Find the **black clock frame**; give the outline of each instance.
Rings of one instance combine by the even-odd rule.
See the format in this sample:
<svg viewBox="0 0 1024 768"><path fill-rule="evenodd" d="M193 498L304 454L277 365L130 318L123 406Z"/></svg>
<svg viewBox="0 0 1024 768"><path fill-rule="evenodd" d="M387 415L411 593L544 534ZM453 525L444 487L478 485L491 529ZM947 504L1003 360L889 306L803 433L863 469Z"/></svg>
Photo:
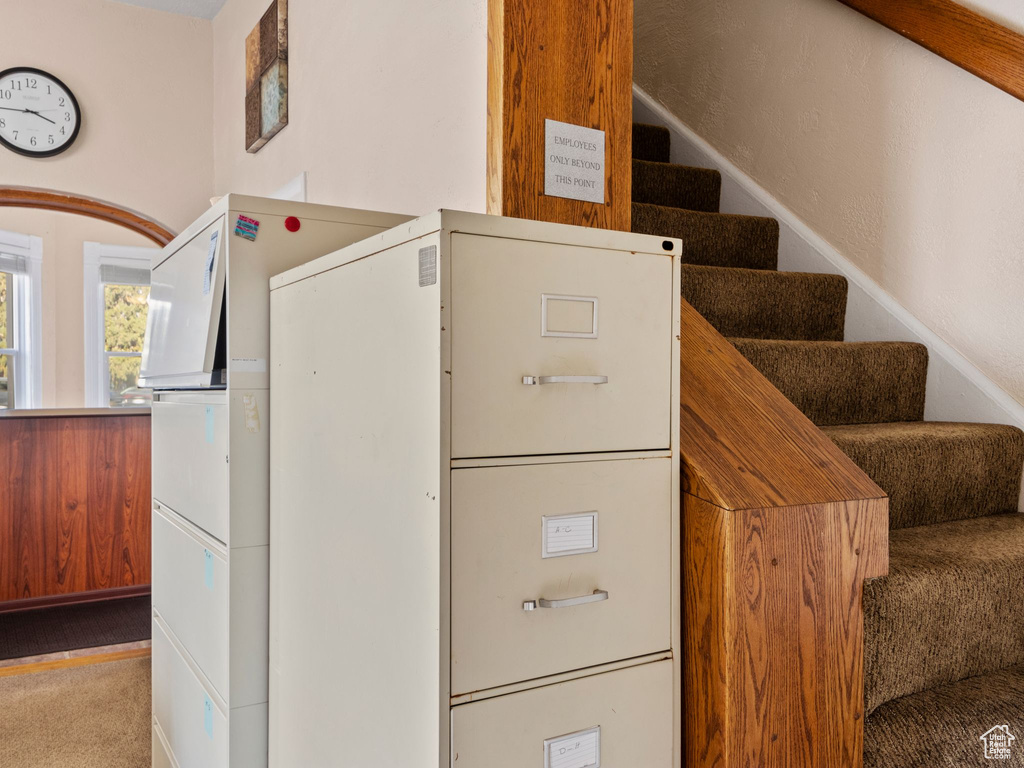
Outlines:
<svg viewBox="0 0 1024 768"><path fill-rule="evenodd" d="M83 118L80 106L72 90L61 80L50 73L37 68L17 66L0 71L0 82L7 76L13 73L31 73L48 78L61 87L68 95L71 101L71 105L77 117L75 126L70 138L58 148L39 152L31 151L22 147L14 145L0 136L0 144L12 151L21 155L34 158L43 158L55 156L69 149L76 141L81 127Z"/></svg>

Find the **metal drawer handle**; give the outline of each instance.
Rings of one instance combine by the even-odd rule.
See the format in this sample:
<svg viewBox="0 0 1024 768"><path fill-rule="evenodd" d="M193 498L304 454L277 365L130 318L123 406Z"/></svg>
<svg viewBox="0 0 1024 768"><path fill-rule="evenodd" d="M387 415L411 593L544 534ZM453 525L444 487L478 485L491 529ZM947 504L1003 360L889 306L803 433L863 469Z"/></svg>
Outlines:
<svg viewBox="0 0 1024 768"><path fill-rule="evenodd" d="M552 376L524 376L521 382L525 385L539 385L563 383L604 384L608 383L608 377L600 375L556 375Z"/></svg>
<svg viewBox="0 0 1024 768"><path fill-rule="evenodd" d="M604 601L609 599L609 593L604 590L595 590L592 594L557 600L549 600L542 598L535 600L524 601L523 606L523 611L532 611L538 608L550 608L550 609L571 607L576 606Z"/></svg>

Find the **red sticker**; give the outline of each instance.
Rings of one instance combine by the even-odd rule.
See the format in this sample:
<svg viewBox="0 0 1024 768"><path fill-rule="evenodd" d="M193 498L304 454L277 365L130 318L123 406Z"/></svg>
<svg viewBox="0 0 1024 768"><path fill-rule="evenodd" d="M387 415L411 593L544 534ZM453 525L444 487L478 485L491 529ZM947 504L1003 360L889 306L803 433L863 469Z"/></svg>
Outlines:
<svg viewBox="0 0 1024 768"><path fill-rule="evenodd" d="M291 232L295 232L299 230L301 225L300 221L297 217L293 216L288 216L285 220L284 224L286 229Z"/></svg>

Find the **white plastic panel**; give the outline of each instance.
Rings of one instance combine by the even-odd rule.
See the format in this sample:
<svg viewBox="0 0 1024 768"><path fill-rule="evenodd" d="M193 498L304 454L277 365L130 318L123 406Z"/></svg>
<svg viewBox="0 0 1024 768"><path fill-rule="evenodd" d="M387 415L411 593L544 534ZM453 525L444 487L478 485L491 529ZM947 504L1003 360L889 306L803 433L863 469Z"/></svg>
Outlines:
<svg viewBox="0 0 1024 768"><path fill-rule="evenodd" d="M225 282L225 242L224 219L223 215L166 259L162 252L155 260L165 259L152 271L147 326L140 374L147 386L193 386L203 383L209 385L212 371Z"/></svg>
<svg viewBox="0 0 1024 768"><path fill-rule="evenodd" d="M584 735L599 728L599 755L601 768L661 768L673 765L673 697L671 660L611 672L458 706L452 710L452 755L458 755L457 768L580 768L570 752L565 752L552 762L547 747L571 734L580 734L579 742L587 742ZM592 744L580 743L581 751ZM563 747L576 746L576 739Z"/></svg>
<svg viewBox="0 0 1024 768"><path fill-rule="evenodd" d="M179 766L191 768L225 768L228 764L228 741L227 718L214 699L215 694L207 690L175 647L158 620L154 616L152 638L153 714L162 730L174 759Z"/></svg>
<svg viewBox="0 0 1024 768"><path fill-rule="evenodd" d="M229 418L227 400L223 393L166 395L152 405L152 492L154 498L221 542L229 543L229 512L228 501L229 479L228 453L229 437Z"/></svg>
<svg viewBox="0 0 1024 768"><path fill-rule="evenodd" d="M226 557L221 547L192 530L174 514L155 509L153 513L152 536L152 603L189 654L224 699L229 701L229 571Z"/></svg>

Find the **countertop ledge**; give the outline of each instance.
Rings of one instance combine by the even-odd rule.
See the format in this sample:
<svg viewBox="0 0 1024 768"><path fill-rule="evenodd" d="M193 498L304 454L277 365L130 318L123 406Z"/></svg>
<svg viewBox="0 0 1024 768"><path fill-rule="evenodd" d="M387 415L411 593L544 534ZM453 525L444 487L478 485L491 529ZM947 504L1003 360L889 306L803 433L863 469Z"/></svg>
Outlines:
<svg viewBox="0 0 1024 768"><path fill-rule="evenodd" d="M46 409L9 409L0 410L0 419L19 418L53 418L135 416L149 415L152 410L148 407L134 407L104 408L68 408Z"/></svg>

